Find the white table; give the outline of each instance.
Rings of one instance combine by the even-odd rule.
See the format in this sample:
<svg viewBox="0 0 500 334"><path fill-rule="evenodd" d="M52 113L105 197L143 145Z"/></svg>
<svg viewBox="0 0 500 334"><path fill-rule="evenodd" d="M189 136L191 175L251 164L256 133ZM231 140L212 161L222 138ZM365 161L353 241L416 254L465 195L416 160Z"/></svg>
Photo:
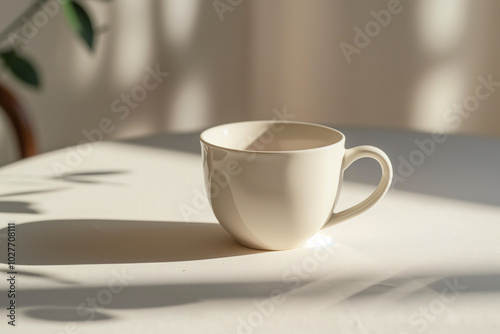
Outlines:
<svg viewBox="0 0 500 334"><path fill-rule="evenodd" d="M53 333L420 333L499 333L500 326L500 140L453 136L437 146L435 152L402 183L398 183L379 204L363 215L324 231L305 248L276 252L260 252L240 247L220 228L202 196L204 192L197 134L158 136L136 140L100 143L68 174L59 180L54 175L52 164L65 161L71 151L65 148L0 168L0 273L1 333ZM397 172L399 155L406 158L417 148L414 139L428 139L428 135L405 132L343 129L347 136L347 146L372 143L389 153ZM357 202L372 191L380 172L375 162L365 159L349 168L341 199L341 208ZM7 325L7 295L6 234L8 221L16 222L16 328Z"/></svg>

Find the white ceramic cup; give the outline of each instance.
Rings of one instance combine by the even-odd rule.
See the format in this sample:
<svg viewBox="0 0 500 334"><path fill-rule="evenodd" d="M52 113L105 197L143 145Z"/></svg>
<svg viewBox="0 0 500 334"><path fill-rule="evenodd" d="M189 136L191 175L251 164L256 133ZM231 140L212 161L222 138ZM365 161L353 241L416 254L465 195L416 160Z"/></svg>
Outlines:
<svg viewBox="0 0 500 334"><path fill-rule="evenodd" d="M202 151L206 190L215 215L222 226L241 244L251 248L267 250L283 250L299 247L323 228L328 227L355 216L370 208L384 196L390 185L392 178L392 167L389 159L385 153L379 149L371 146L360 146L348 149L344 148L345 136L340 132L328 127L309 123L282 121L250 121L217 126L204 131L200 136ZM339 197L344 170L354 161L365 156L378 160L382 168L381 180L375 191L364 201L342 212L334 213L334 209Z"/></svg>

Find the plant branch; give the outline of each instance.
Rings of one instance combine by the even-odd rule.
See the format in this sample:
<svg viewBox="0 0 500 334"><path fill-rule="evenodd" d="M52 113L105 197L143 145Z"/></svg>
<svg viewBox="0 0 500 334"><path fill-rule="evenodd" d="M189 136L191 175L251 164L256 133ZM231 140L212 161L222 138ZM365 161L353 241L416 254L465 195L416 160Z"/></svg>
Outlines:
<svg viewBox="0 0 500 334"><path fill-rule="evenodd" d="M15 31L23 24L22 19L22 18L26 18L27 20L31 20L31 19L34 15L36 13L40 10L42 5L49 0L37 0L29 7L8 26L4 31L0 33L0 42L4 41L9 35L11 33Z"/></svg>

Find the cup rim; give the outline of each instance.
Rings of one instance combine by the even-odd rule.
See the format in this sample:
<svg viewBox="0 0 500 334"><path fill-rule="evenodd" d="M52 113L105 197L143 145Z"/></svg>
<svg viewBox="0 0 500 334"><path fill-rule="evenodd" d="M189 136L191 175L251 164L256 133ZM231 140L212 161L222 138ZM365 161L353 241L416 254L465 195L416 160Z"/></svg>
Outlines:
<svg viewBox="0 0 500 334"><path fill-rule="evenodd" d="M294 154L325 149L338 145L345 142L345 135L341 132L331 127L314 123L297 121L269 120L257 120L253 121L247 121L227 123L214 126L204 130L200 135L200 141L204 144L208 146L217 148L223 150L235 152L245 153L260 154ZM337 141L333 143L326 145L317 147L301 149L291 150L268 151L264 151L232 148L219 145L210 142L204 139L209 131L222 127L230 125L243 124L252 124L250 123L283 124L291 124L308 126L320 128L339 134L341 138Z"/></svg>

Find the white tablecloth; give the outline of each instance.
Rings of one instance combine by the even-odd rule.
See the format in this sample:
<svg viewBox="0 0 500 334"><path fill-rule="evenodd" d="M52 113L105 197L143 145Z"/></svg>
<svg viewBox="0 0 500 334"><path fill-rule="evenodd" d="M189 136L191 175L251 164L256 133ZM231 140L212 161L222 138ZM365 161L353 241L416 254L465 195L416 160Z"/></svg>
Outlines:
<svg viewBox="0 0 500 334"><path fill-rule="evenodd" d="M104 142L85 149L68 148L27 159L0 169L0 292L2 333L182 333L472 333L499 333L500 326L500 140L450 136L418 165L412 163L413 172L395 185L378 205L361 216L323 231L303 248L289 251L261 252L238 246L220 227L205 200L197 134L159 136L119 142ZM363 144L379 145L391 158L397 175L410 174L402 165L419 148L415 142L425 140L429 135L404 132L345 129L348 147ZM375 162L365 159L355 164L347 171L339 208L356 203L372 191L381 171ZM7 324L8 304L7 225L15 222L16 236L16 328ZM55 177L54 166L72 165L62 178Z"/></svg>

